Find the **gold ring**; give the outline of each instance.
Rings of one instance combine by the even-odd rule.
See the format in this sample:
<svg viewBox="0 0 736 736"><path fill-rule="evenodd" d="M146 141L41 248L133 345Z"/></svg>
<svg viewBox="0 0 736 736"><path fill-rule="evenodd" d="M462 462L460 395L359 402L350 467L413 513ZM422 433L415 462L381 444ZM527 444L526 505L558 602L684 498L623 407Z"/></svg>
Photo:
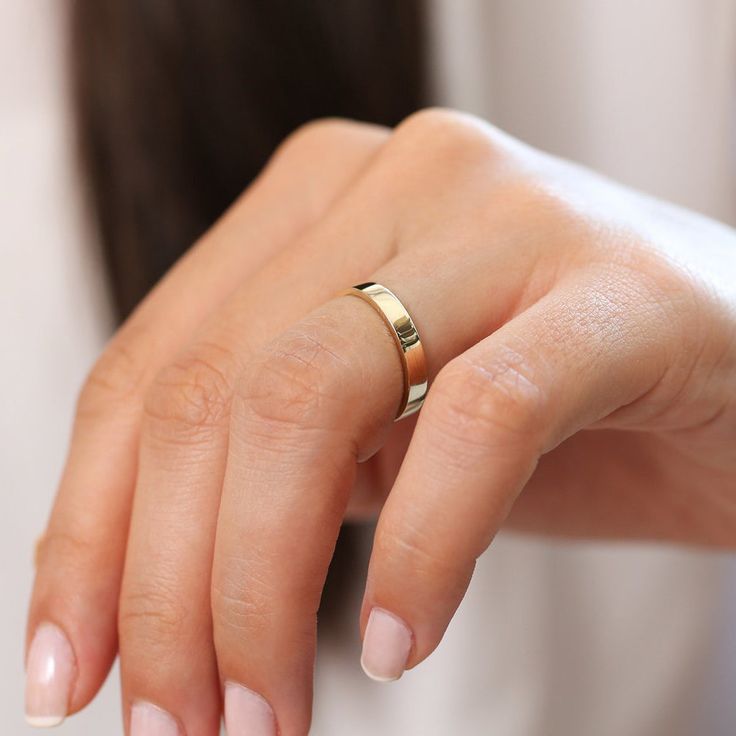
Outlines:
<svg viewBox="0 0 736 736"><path fill-rule="evenodd" d="M375 309L390 329L401 355L404 379L404 393L395 421L402 419L420 410L426 396L428 385L426 361L423 347L418 332L410 315L402 303L394 293L380 284L370 282L353 286L342 294L360 297Z"/></svg>

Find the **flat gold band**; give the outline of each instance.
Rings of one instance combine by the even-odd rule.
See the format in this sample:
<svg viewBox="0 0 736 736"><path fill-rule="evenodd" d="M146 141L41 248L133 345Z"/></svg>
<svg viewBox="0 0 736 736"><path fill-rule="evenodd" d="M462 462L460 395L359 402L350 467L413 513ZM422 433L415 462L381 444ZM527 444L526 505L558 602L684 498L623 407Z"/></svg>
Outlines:
<svg viewBox="0 0 736 736"><path fill-rule="evenodd" d="M404 392L396 418L396 422L420 410L426 396L428 385L426 361L423 347L417 330L408 311L394 293L380 284L370 282L353 286L342 294L356 296L369 303L383 319L391 331L402 358L404 381Z"/></svg>

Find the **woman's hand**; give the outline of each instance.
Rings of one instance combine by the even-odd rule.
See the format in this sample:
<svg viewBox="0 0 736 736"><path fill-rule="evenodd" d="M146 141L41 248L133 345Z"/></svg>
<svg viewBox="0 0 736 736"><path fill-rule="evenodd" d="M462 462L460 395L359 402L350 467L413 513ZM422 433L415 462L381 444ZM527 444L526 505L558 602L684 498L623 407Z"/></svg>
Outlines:
<svg viewBox="0 0 736 736"><path fill-rule="evenodd" d="M286 142L257 182L167 276L110 342L82 391L67 468L38 557L38 571L29 620L28 716L48 723L83 707L96 692L120 647L126 729L134 735L216 735L223 699L228 734L305 734L309 727L316 610L339 526L346 514L380 513L363 606L364 668L377 679L394 679L435 649L470 580L475 561L507 518L518 527L555 534L652 538L722 546L736 545L736 234L724 226L614 185L581 168L544 155L467 116L432 109L411 117L393 132L337 120L311 124ZM403 385L400 355L384 322L363 300L334 294L365 280L383 283L396 293L414 317L426 351L431 387L420 417L393 424Z"/></svg>

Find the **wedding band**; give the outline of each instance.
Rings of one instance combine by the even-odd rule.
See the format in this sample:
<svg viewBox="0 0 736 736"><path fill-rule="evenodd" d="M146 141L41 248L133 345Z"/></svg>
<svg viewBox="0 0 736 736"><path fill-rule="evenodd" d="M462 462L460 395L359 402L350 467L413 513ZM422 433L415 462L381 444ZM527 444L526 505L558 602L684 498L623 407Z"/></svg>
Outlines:
<svg viewBox="0 0 736 736"><path fill-rule="evenodd" d="M418 411L424 402L428 385L426 361L424 351L418 332L410 315L402 303L394 293L380 284L370 282L353 286L342 294L357 296L372 306L388 326L401 354L404 380L404 392L395 421L402 419Z"/></svg>

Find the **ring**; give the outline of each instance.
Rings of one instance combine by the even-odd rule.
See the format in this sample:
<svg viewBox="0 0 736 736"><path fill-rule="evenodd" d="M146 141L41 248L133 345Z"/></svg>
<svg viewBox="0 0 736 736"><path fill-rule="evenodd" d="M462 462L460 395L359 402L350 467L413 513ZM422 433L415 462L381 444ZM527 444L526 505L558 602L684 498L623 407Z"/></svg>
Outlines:
<svg viewBox="0 0 736 736"><path fill-rule="evenodd" d="M353 286L342 294L356 296L365 301L375 309L390 329L401 355L404 379L404 393L395 421L402 419L414 413L420 409L427 393L428 383L426 361L423 347L417 330L409 313L395 294L387 288L377 283L370 282Z"/></svg>

